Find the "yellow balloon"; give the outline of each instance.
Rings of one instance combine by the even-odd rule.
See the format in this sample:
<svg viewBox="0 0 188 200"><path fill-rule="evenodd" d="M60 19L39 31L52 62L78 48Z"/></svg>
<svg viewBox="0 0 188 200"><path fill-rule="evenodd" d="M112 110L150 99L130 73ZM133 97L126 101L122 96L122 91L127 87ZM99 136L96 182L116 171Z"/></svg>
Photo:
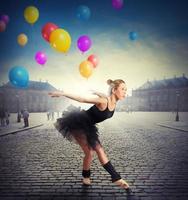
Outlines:
<svg viewBox="0 0 188 200"><path fill-rule="evenodd" d="M80 73L83 77L87 78L91 76L93 71L93 66L91 62L89 61L84 61L80 64L79 69Z"/></svg>
<svg viewBox="0 0 188 200"><path fill-rule="evenodd" d="M39 16L39 12L37 8L33 6L28 6L24 11L24 15L25 19L28 23L33 24L37 21Z"/></svg>
<svg viewBox="0 0 188 200"><path fill-rule="evenodd" d="M25 46L27 43L28 39L26 35L22 33L23 34L19 34L17 38L17 41L20 46Z"/></svg>
<svg viewBox="0 0 188 200"><path fill-rule="evenodd" d="M53 48L60 52L66 53L69 49L71 45L71 38L68 32L63 29L58 29L54 30L50 35L50 39L49 40L52 48Z"/></svg>

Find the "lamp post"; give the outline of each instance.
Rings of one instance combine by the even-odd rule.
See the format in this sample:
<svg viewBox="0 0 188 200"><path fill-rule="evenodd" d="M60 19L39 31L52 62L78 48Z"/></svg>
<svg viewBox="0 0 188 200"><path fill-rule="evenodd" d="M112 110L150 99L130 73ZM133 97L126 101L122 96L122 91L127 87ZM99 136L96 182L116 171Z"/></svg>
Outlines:
<svg viewBox="0 0 188 200"><path fill-rule="evenodd" d="M3 92L0 91L0 108L3 108L4 106L4 97Z"/></svg>
<svg viewBox="0 0 188 200"><path fill-rule="evenodd" d="M1 106L3 110L5 107L5 92L3 87L0 92L0 99L1 97L0 104L0 108Z"/></svg>
<svg viewBox="0 0 188 200"><path fill-rule="evenodd" d="M176 116L175 121L179 121L179 97L180 95L178 91L176 91Z"/></svg>
<svg viewBox="0 0 188 200"><path fill-rule="evenodd" d="M17 121L18 123L21 122L21 118L20 107L19 97L20 96L16 95L17 101Z"/></svg>

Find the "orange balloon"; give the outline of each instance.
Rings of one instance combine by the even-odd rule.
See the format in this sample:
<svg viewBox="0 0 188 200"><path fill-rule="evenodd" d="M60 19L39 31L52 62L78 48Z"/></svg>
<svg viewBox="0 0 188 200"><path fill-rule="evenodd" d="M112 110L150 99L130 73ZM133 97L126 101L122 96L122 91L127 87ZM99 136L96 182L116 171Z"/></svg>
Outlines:
<svg viewBox="0 0 188 200"><path fill-rule="evenodd" d="M19 34L17 38L17 41L20 46L25 46L27 44L28 40L27 35L26 36L23 32L22 34Z"/></svg>
<svg viewBox="0 0 188 200"><path fill-rule="evenodd" d="M91 62L89 61L84 61L80 64L79 69L80 73L83 77L88 78L92 75L93 70L93 66Z"/></svg>

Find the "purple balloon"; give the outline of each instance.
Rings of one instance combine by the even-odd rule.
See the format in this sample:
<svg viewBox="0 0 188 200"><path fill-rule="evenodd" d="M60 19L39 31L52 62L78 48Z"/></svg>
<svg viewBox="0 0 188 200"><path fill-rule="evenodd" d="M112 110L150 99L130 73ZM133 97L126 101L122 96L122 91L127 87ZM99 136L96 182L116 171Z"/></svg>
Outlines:
<svg viewBox="0 0 188 200"><path fill-rule="evenodd" d="M38 51L35 55L35 59L38 64L43 65L46 63L47 59L47 57L45 53L40 51Z"/></svg>
<svg viewBox="0 0 188 200"><path fill-rule="evenodd" d="M7 15L1 15L0 19L6 23L7 25L9 21L9 16Z"/></svg>
<svg viewBox="0 0 188 200"><path fill-rule="evenodd" d="M81 35L77 41L77 45L79 49L83 52L87 51L90 47L91 47L92 43L91 39L86 35L82 35L82 37Z"/></svg>
<svg viewBox="0 0 188 200"><path fill-rule="evenodd" d="M116 9L121 9L123 6L124 0L112 0L112 6Z"/></svg>

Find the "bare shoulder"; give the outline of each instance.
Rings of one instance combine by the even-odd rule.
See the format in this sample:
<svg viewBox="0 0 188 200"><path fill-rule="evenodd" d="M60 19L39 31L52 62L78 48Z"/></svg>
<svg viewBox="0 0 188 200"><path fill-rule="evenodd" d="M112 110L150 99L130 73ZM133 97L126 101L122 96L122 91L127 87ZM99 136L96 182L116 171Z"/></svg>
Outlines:
<svg viewBox="0 0 188 200"><path fill-rule="evenodd" d="M106 98L102 97L97 97L95 98L87 98L89 99L85 98L84 101L86 103L91 103L97 105L107 104L105 103L107 102Z"/></svg>

